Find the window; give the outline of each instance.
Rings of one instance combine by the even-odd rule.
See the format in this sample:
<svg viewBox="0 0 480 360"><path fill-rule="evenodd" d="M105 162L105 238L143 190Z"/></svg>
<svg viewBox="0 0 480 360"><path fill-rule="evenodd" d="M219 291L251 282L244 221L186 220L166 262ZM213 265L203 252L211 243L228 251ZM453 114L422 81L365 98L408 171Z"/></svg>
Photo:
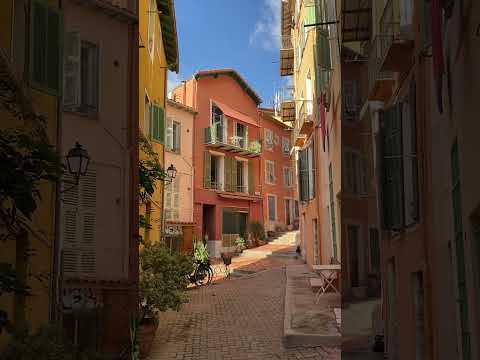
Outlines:
<svg viewBox="0 0 480 360"><path fill-rule="evenodd" d="M411 226L417 222L419 217L418 210L418 186L416 142L415 97L415 87L413 83L408 97L404 100L380 113L381 138L383 183L382 188L383 198L384 228L397 231L405 227Z"/></svg>
<svg viewBox="0 0 480 360"><path fill-rule="evenodd" d="M293 184L293 172L292 168L288 167L284 167L283 170L283 177L284 185L288 187L292 186Z"/></svg>
<svg viewBox="0 0 480 360"><path fill-rule="evenodd" d="M61 66L60 55L60 41L63 34L62 23L62 16L61 12L49 7L44 1L34 0L31 3L31 26L30 57L30 79L33 85L47 90L57 94L60 92L60 74L59 70Z"/></svg>
<svg viewBox="0 0 480 360"><path fill-rule="evenodd" d="M237 122L235 125L235 134L232 143L236 146L242 148L247 148L248 146L248 138L247 140L248 128L244 125L242 124Z"/></svg>
<svg viewBox="0 0 480 360"><path fill-rule="evenodd" d="M148 50L151 57L153 59L154 48L155 40L155 21L157 14L158 10L156 0L150 0L149 4L148 17Z"/></svg>
<svg viewBox="0 0 480 360"><path fill-rule="evenodd" d="M164 145L165 137L165 119L164 117L165 113L163 108L157 105L153 104L151 107L150 135L150 138Z"/></svg>
<svg viewBox="0 0 480 360"><path fill-rule="evenodd" d="M180 123L177 122L170 118L167 118L166 141L166 146L167 150L178 153L180 152L181 137L181 127Z"/></svg>
<svg viewBox="0 0 480 360"><path fill-rule="evenodd" d="M330 217L332 237L333 251L333 255L334 259L338 259L337 258L336 225L335 202L335 198L333 186L333 172L332 165L330 162L329 169L329 184L330 206Z"/></svg>
<svg viewBox="0 0 480 360"><path fill-rule="evenodd" d="M287 138L283 137L282 140L282 150L284 155L289 156L290 154L290 140Z"/></svg>
<svg viewBox="0 0 480 360"><path fill-rule="evenodd" d="M378 229L374 228L370 228L369 232L370 246L370 263L371 271L375 273L380 272L380 253L379 234Z"/></svg>
<svg viewBox="0 0 480 360"><path fill-rule="evenodd" d="M277 216L276 211L277 213L276 204L276 197L272 195L268 195L268 207L269 221L276 221Z"/></svg>
<svg viewBox="0 0 480 360"><path fill-rule="evenodd" d="M240 192L247 192L245 191L244 174L244 163L241 161L236 161L236 165L237 169L236 171L237 177L237 191Z"/></svg>
<svg viewBox="0 0 480 360"><path fill-rule="evenodd" d="M209 151L205 151L204 156L204 187L207 189L223 190L223 185L224 175L223 173L225 165L224 156L212 155Z"/></svg>
<svg viewBox="0 0 480 360"><path fill-rule="evenodd" d="M356 194L358 195L367 193L367 162L366 158L356 151L349 150L345 150L344 155L344 178L345 190L347 193Z"/></svg>
<svg viewBox="0 0 480 360"><path fill-rule="evenodd" d="M425 48L429 47L432 43L432 35L431 30L432 22L431 24L432 18L432 0L422 0L423 21L419 22L421 23L421 30L423 38L423 45Z"/></svg>
<svg viewBox="0 0 480 360"><path fill-rule="evenodd" d="M351 123L358 119L357 115L358 111L357 94L357 85L356 81L344 80L343 83L343 100L344 120Z"/></svg>
<svg viewBox="0 0 480 360"><path fill-rule="evenodd" d="M300 151L299 154L298 166L299 172L299 185L300 201L307 201L313 199L315 196L315 171L314 154L313 143L305 149Z"/></svg>
<svg viewBox="0 0 480 360"><path fill-rule="evenodd" d="M212 113L211 124L214 131L215 136L213 137L214 142L225 142L227 135L227 128L228 122L221 109L214 104L212 104Z"/></svg>
<svg viewBox="0 0 480 360"><path fill-rule="evenodd" d="M181 176L180 174L170 183L165 185L165 216L166 220L175 220L179 218L180 198L180 188Z"/></svg>
<svg viewBox="0 0 480 360"><path fill-rule="evenodd" d="M273 151L274 146L273 131L269 129L265 129L265 146L267 150Z"/></svg>
<svg viewBox="0 0 480 360"><path fill-rule="evenodd" d="M457 301L458 305L460 322L461 328L463 359L471 359L470 331L469 328L469 314L468 295L466 281L465 256L464 237L462 204L461 201L462 196L461 192L460 165L460 157L456 140L451 149L451 166L452 196L453 211L454 233L454 237L457 271L456 270L457 277L458 297Z"/></svg>
<svg viewBox="0 0 480 360"><path fill-rule="evenodd" d="M85 113L96 113L98 109L99 81L99 50L97 45L90 42L81 40L79 32L71 32L66 34L64 77L64 105L67 110Z"/></svg>
<svg viewBox="0 0 480 360"><path fill-rule="evenodd" d="M295 218L298 218L299 216L299 204L298 200L295 200L294 207L294 214Z"/></svg>
<svg viewBox="0 0 480 360"><path fill-rule="evenodd" d="M351 287L358 287L360 284L360 268L359 270L360 262L360 255L361 253L359 247L359 226L355 225L347 225L347 240L348 256L348 260L349 278Z"/></svg>
<svg viewBox="0 0 480 360"><path fill-rule="evenodd" d="M267 159L265 163L266 167L266 171L265 172L266 178L265 180L267 184L274 184L276 183L275 168L275 163L272 161L268 160Z"/></svg>

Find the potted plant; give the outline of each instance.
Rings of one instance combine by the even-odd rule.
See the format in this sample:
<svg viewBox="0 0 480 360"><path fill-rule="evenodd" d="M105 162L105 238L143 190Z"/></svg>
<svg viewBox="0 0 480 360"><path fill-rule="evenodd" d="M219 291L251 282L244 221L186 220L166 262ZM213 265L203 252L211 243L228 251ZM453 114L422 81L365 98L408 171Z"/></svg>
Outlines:
<svg viewBox="0 0 480 360"><path fill-rule="evenodd" d="M193 258L180 253L170 252L170 250L161 243L147 244L140 255L141 264L141 268L139 285L142 299L141 306L141 315L139 323L138 335L138 339L140 346L140 358L145 358L149 354L158 325L158 312L170 309L178 311L183 303L187 302L186 291L188 284L187 276L193 271Z"/></svg>
<svg viewBox="0 0 480 360"><path fill-rule="evenodd" d="M195 240L193 245L194 249L194 251L193 255L195 260L200 263L204 263L205 264L209 262L209 255L208 248L206 244L200 241Z"/></svg>
<svg viewBox="0 0 480 360"><path fill-rule="evenodd" d="M252 221L249 225L250 234L252 238L252 242L256 245L254 246L259 246L261 241L265 241L265 232L263 224L257 221Z"/></svg>
<svg viewBox="0 0 480 360"><path fill-rule="evenodd" d="M246 243L244 238L242 237L237 237L236 241L235 239L235 244L239 253L242 253L243 251L246 247Z"/></svg>

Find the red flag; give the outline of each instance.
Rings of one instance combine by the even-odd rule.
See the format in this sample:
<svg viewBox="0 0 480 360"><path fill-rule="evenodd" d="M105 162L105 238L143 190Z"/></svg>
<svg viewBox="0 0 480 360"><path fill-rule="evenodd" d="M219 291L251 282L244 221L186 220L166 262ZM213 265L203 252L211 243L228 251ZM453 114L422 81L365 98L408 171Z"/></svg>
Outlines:
<svg viewBox="0 0 480 360"><path fill-rule="evenodd" d="M442 88L443 84L444 64L443 48L442 29L442 13L440 4L440 0L432 0L432 14L431 12L432 20L431 24L432 30L432 44L433 66L434 79L435 83L438 106L440 113L443 113Z"/></svg>
<svg viewBox="0 0 480 360"><path fill-rule="evenodd" d="M324 98L324 94L321 94L319 98L320 102L319 106L320 116L320 120L321 132L323 148L324 152L325 152L326 147L325 146L326 128L325 109Z"/></svg>

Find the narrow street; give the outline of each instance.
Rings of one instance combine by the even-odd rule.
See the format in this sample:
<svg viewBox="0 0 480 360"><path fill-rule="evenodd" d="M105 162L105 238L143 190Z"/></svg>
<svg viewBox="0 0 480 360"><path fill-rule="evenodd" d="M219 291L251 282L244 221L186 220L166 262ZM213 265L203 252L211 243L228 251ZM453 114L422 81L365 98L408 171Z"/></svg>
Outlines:
<svg viewBox="0 0 480 360"><path fill-rule="evenodd" d="M284 312L285 280L285 265L301 264L301 262L288 254L294 254L294 246L290 244L267 244L246 255L235 258L232 267L235 271L239 270L247 275L235 277L230 280L221 280L206 287L190 289L190 301L178 312L169 311L160 315L160 324L149 360L186 359L204 360L217 359L227 360L260 359L340 359L340 348L322 347L285 349L282 343ZM262 256L262 250L266 255ZM273 256L269 256L273 252Z"/></svg>

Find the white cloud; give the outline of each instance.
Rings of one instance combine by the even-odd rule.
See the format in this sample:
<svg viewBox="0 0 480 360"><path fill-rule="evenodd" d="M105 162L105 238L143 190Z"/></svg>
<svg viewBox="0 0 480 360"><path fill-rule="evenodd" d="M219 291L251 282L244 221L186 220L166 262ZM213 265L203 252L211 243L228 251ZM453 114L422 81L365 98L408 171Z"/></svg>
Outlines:
<svg viewBox="0 0 480 360"><path fill-rule="evenodd" d="M263 49L269 51L274 51L280 48L281 4L282 0L263 0L262 11L260 17L257 21L253 30L249 38L249 42L251 46L258 46Z"/></svg>
<svg viewBox="0 0 480 360"><path fill-rule="evenodd" d="M167 92L170 93L176 86L180 85L180 84L182 80L181 75L174 72L170 72L169 70L167 77Z"/></svg>

